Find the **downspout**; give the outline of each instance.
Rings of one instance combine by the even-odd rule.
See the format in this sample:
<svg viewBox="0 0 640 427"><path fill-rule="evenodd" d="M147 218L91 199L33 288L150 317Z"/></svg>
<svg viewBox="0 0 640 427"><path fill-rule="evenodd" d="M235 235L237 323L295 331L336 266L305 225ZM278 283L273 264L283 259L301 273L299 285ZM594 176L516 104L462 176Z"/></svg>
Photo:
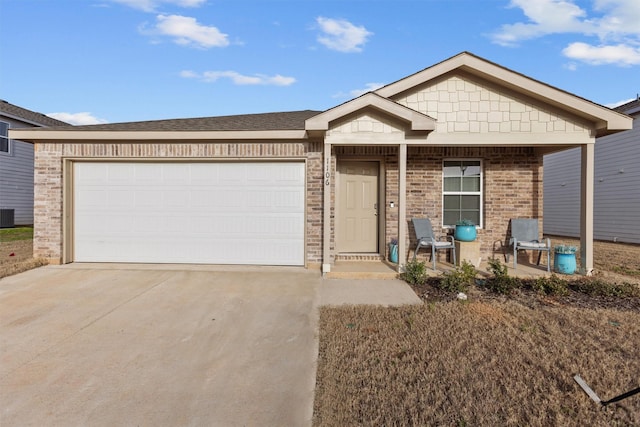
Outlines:
<svg viewBox="0 0 640 427"><path fill-rule="evenodd" d="M588 276L592 275L593 271L593 238L594 194L594 159L595 143L581 145L581 202L580 221L581 273Z"/></svg>

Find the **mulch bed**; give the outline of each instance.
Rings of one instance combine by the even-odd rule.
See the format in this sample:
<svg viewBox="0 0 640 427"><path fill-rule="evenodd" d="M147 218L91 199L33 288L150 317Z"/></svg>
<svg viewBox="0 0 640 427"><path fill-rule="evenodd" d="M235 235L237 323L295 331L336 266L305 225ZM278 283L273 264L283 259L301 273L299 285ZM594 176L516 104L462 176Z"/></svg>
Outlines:
<svg viewBox="0 0 640 427"><path fill-rule="evenodd" d="M570 290L567 296L552 296L542 295L534 291L525 289L518 289L508 296L495 293L476 286L472 288L466 293L471 300L514 300L525 306L532 308L543 306L568 306L587 309L610 309L636 311L640 312L640 298L588 295L583 293ZM410 285L416 294L426 303L432 303L452 301L457 299L457 294L439 289L433 284L440 280L436 277L430 277L425 285Z"/></svg>

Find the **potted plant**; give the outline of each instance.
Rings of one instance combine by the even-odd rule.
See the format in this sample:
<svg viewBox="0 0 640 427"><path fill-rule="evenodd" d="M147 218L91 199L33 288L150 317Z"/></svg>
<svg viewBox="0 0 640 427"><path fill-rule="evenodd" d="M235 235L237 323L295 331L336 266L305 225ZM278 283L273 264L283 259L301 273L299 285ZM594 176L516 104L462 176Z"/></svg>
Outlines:
<svg viewBox="0 0 640 427"><path fill-rule="evenodd" d="M389 246L389 261L393 263L398 263L398 242L396 238L392 238L390 241Z"/></svg>
<svg viewBox="0 0 640 427"><path fill-rule="evenodd" d="M572 275L570 274L574 274L577 268L576 265L576 255L577 247L568 245L561 244L563 245L556 245L554 248L554 270L558 273Z"/></svg>
<svg viewBox="0 0 640 427"><path fill-rule="evenodd" d="M475 240L477 236L477 232L475 224L470 220L466 219L462 219L456 223L454 235L455 240L466 242L471 242Z"/></svg>

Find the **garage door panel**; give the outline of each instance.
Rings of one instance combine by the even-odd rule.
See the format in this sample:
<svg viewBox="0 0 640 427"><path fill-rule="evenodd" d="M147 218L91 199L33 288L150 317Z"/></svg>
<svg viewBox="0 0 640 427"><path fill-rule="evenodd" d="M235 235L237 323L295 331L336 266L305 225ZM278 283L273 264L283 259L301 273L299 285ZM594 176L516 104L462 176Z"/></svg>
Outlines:
<svg viewBox="0 0 640 427"><path fill-rule="evenodd" d="M133 262L304 265L304 163L85 163L77 162L74 169L74 259L83 262ZM132 178L125 181L121 179L120 173Z"/></svg>

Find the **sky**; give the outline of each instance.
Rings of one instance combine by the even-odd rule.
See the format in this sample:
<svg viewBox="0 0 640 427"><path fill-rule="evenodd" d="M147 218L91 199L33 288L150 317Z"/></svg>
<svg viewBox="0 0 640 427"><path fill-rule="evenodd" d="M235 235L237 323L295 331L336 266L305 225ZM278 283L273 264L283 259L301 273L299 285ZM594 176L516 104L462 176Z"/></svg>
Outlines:
<svg viewBox="0 0 640 427"><path fill-rule="evenodd" d="M640 0L0 0L0 99L75 124L89 124L305 110L325 110L466 51L589 100L610 107L635 99L640 91Z"/></svg>

